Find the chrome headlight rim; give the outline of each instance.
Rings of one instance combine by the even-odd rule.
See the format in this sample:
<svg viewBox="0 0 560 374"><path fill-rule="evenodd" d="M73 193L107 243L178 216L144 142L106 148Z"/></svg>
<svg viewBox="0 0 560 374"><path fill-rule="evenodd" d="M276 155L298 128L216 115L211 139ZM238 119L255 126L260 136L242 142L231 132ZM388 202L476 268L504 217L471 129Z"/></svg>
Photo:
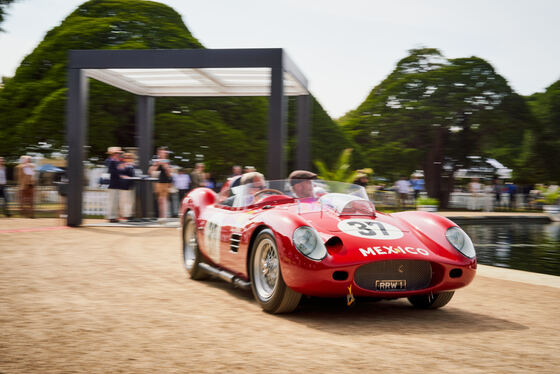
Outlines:
<svg viewBox="0 0 560 374"><path fill-rule="evenodd" d="M464 256L470 259L476 258L476 252L473 244L470 238L460 227L456 226L451 226L446 230L445 236L448 242L460 253Z"/></svg>
<svg viewBox="0 0 560 374"><path fill-rule="evenodd" d="M314 261L320 261L326 257L327 251L325 246L316 230L309 226L300 226L293 232L292 241L295 248L305 257Z"/></svg>

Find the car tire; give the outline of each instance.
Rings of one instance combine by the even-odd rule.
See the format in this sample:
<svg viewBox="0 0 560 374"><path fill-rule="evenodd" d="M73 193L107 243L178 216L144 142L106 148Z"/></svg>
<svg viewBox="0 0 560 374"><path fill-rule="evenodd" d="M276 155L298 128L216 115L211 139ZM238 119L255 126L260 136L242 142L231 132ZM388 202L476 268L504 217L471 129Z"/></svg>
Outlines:
<svg viewBox="0 0 560 374"><path fill-rule="evenodd" d="M249 265L249 270L253 295L264 311L272 314L289 313L293 311L298 305L301 298L301 294L294 291L287 286L284 281L282 275L279 258L278 249L273 233L270 229L265 229L258 233L253 245Z"/></svg>
<svg viewBox="0 0 560 374"><path fill-rule="evenodd" d="M192 280L200 280L208 278L208 274L198 265L203 262L203 256L199 250L198 243L196 236L196 218L194 212L188 211L185 216L182 232L182 241L183 263L187 272Z"/></svg>
<svg viewBox="0 0 560 374"><path fill-rule="evenodd" d="M417 295L408 297L408 299L412 305L418 308L427 309L436 309L444 306L450 301L454 294L454 291L447 291L439 293L433 293L422 295Z"/></svg>

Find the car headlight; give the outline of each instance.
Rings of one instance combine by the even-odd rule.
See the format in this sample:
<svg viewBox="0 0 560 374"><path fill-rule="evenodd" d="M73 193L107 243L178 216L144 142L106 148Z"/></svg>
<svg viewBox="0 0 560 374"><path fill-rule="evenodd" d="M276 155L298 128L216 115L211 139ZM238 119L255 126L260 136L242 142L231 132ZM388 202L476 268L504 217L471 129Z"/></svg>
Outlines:
<svg viewBox="0 0 560 374"><path fill-rule="evenodd" d="M301 226L294 231L293 238L293 242L296 248L305 256L311 259L316 260L321 260L326 256L327 252L326 248L322 242L317 232L312 228L308 226Z"/></svg>
<svg viewBox="0 0 560 374"><path fill-rule="evenodd" d="M475 258L476 254L474 246L471 240L467 234L463 230L458 227L450 227L447 231L445 236L451 245L461 253L465 256L469 258Z"/></svg>

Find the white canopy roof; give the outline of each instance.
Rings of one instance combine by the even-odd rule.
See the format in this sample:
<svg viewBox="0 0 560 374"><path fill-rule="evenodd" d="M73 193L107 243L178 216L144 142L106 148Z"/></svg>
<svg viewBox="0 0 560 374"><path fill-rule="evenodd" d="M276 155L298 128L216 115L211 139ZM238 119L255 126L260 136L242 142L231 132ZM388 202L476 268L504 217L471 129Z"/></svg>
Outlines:
<svg viewBox="0 0 560 374"><path fill-rule="evenodd" d="M153 96L269 96L271 83L271 68L156 68L144 69L112 68L110 69L82 69L87 76L138 95ZM288 72L284 72L284 95L288 96L307 95L307 90Z"/></svg>

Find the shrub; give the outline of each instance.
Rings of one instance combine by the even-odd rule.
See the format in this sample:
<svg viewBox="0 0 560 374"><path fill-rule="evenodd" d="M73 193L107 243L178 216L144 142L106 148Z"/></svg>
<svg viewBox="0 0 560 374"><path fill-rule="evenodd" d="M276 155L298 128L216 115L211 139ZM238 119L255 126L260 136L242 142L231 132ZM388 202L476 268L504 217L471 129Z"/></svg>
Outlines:
<svg viewBox="0 0 560 374"><path fill-rule="evenodd" d="M438 199L434 198L426 197L421 197L416 200L416 204L419 205L432 205L439 206L439 202Z"/></svg>

